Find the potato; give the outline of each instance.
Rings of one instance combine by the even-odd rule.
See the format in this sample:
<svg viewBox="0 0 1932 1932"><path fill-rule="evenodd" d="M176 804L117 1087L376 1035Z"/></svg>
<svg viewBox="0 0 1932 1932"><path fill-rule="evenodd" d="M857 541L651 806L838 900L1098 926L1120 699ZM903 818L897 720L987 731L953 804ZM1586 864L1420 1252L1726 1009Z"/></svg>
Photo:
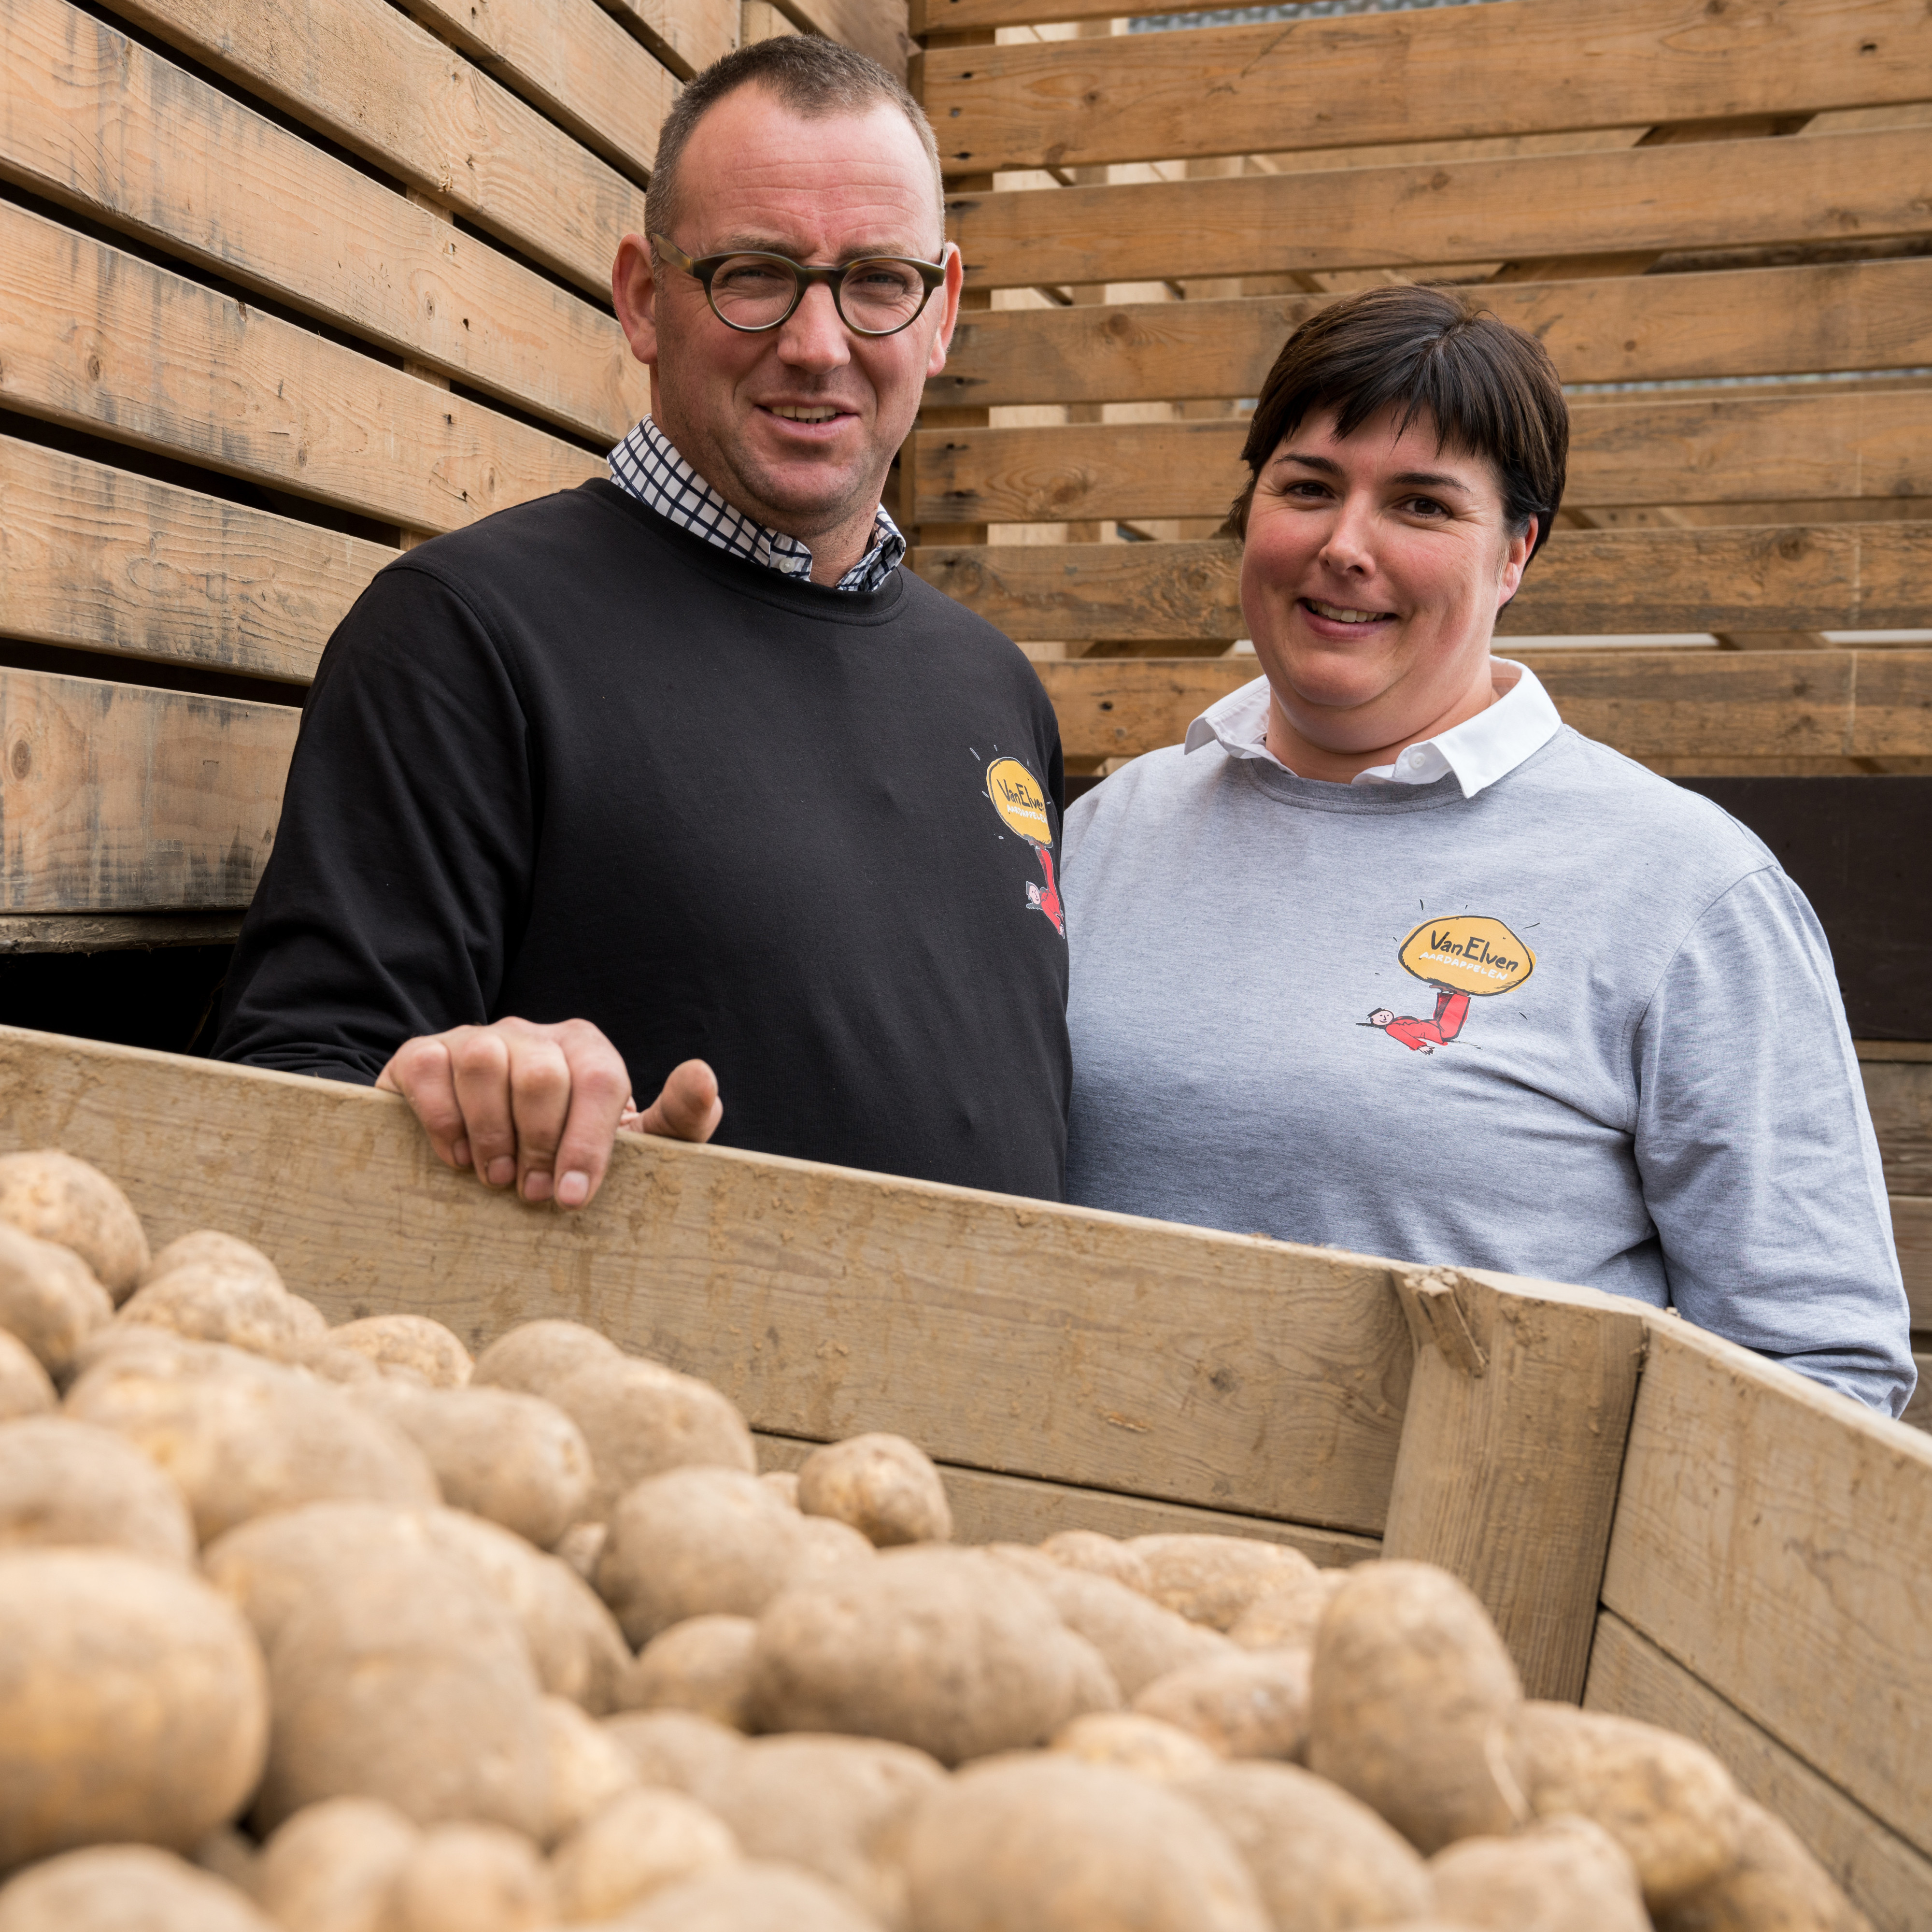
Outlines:
<svg viewBox="0 0 1932 1932"><path fill-rule="evenodd" d="M1226 1632L1258 1597L1312 1573L1314 1566L1303 1553L1288 1546L1243 1537L1192 1534L1142 1536L1127 1545L1146 1567L1148 1594L1191 1621Z"/></svg>
<svg viewBox="0 0 1932 1932"><path fill-rule="evenodd" d="M108 1294L79 1257L58 1244L40 1240L10 1224L0 1221L0 1325L32 1354L50 1378L62 1381L75 1370L83 1342L110 1320L113 1306Z"/></svg>
<svg viewBox="0 0 1932 1932"><path fill-rule="evenodd" d="M1082 1707L1081 1660L1046 1598L1024 1579L980 1552L927 1545L884 1552L868 1562L784 1589L761 1615L754 1662L752 1714L758 1729L866 1735L913 1745L947 1764L1044 1741Z"/></svg>
<svg viewBox="0 0 1932 1932"><path fill-rule="evenodd" d="M121 1844L76 1852L32 1866L0 1888L0 1932L276 1932L276 1929L242 1893L166 1852L142 1845Z"/></svg>
<svg viewBox="0 0 1932 1932"><path fill-rule="evenodd" d="M800 1479L797 1471L773 1470L763 1472L760 1477L760 1482L790 1507L798 1508Z"/></svg>
<svg viewBox="0 0 1932 1932"><path fill-rule="evenodd" d="M58 1396L47 1372L28 1346L10 1331L0 1327L0 1422L48 1414L58 1408Z"/></svg>
<svg viewBox="0 0 1932 1932"><path fill-rule="evenodd" d="M252 1897L262 1853L259 1844L235 1825L224 1824L205 1836L192 1850L191 1863Z"/></svg>
<svg viewBox="0 0 1932 1932"><path fill-rule="evenodd" d="M118 1435L81 1423L50 1417L0 1424L0 1552L30 1546L100 1546L116 1548L179 1570L193 1568L196 1544L187 1504L177 1486L134 1447Z"/></svg>
<svg viewBox="0 0 1932 1932"><path fill-rule="evenodd" d="M328 1332L330 1344L360 1353L381 1367L401 1367L416 1372L431 1388L459 1390L470 1384L474 1367L471 1358L459 1338L446 1326L427 1317L408 1314L388 1314L361 1318L332 1328Z"/></svg>
<svg viewBox="0 0 1932 1932"><path fill-rule="evenodd" d="M72 1847L126 1839L187 1851L240 1810L262 1771L270 1713L261 1654L244 1621L231 1605L199 1580L115 1550L28 1548L0 1554L0 1869Z"/></svg>
<svg viewBox="0 0 1932 1932"><path fill-rule="evenodd" d="M1750 1801L1744 1800L1738 1861L1730 1872L1655 1915L1656 1932L1873 1932L1870 1921L1850 1900L1783 1821Z"/></svg>
<svg viewBox="0 0 1932 1932"><path fill-rule="evenodd" d="M988 1553L1019 1570L1048 1599L1066 1627L1091 1643L1105 1659L1124 1696L1130 1699L1151 1682L1186 1666L1226 1655L1230 1648L1226 1639L1154 1603L1137 1591L1098 1572L1064 1565L1022 1546L994 1545Z"/></svg>
<svg viewBox="0 0 1932 1932"><path fill-rule="evenodd" d="M552 1552L587 1582L593 1582L598 1564L608 1537L608 1525L587 1521L574 1523L553 1547Z"/></svg>
<svg viewBox="0 0 1932 1932"><path fill-rule="evenodd" d="M1580 1817L1544 1819L1508 1837L1472 1837L1454 1843L1430 1860L1430 1869L1439 1915L1490 1932L1651 1932L1634 1867L1619 1846L1600 1828Z"/></svg>
<svg viewBox="0 0 1932 1932"><path fill-rule="evenodd" d="M1358 1926L1381 1926L1430 1915L1433 1893L1425 1863L1403 1838L1370 1809L1324 1779L1287 1764L1254 1762L1221 1765L1178 1787L1223 1831L1246 1862L1277 1932L1340 1932Z"/></svg>
<svg viewBox="0 0 1932 1932"><path fill-rule="evenodd" d="M555 1852L551 1867L557 1913L566 1923L597 1921L614 1916L668 1886L736 1861L740 1852L730 1830L712 1812L679 1791L641 1787L616 1798L569 1837Z"/></svg>
<svg viewBox="0 0 1932 1932"><path fill-rule="evenodd" d="M1312 1648L1316 1630L1326 1607L1351 1573L1346 1568L1316 1571L1256 1599L1228 1630L1228 1639L1240 1648L1251 1650Z"/></svg>
<svg viewBox="0 0 1932 1932"><path fill-rule="evenodd" d="M728 1773L700 1790L702 1801L722 1819L748 1857L802 1866L836 1885L884 1925L897 1929L906 1923L907 1902L903 1861L905 1830L916 1805L945 1781L945 1773L929 1756L902 1745L856 1738L792 1735L754 1740L733 1761Z"/></svg>
<svg viewBox="0 0 1932 1932"><path fill-rule="evenodd" d="M569 1415L584 1435L596 1471L596 1489L588 1514L608 1518L621 1498L639 1482L672 1469L688 1466L713 1466L754 1475L757 1459L749 1429L736 1408L708 1384L639 1359L620 1357L612 1361L593 1361L538 1391Z"/></svg>
<svg viewBox="0 0 1932 1932"><path fill-rule="evenodd" d="M629 1753L571 1700L546 1696L542 1704L549 1769L550 1804L543 1839L547 1846L560 1841L580 1829L608 1804L638 1786L641 1781Z"/></svg>
<svg viewBox="0 0 1932 1932"><path fill-rule="evenodd" d="M547 1318L519 1324L488 1345L476 1360L470 1378L472 1385L499 1385L549 1399L550 1388L576 1370L593 1363L622 1361L626 1359L617 1346L597 1330L569 1321Z"/></svg>
<svg viewBox="0 0 1932 1932"><path fill-rule="evenodd" d="M358 1795L386 1798L420 1824L460 1819L502 1823L535 1838L544 1831L550 1809L549 1750L541 1695L524 1636L508 1614L453 1561L430 1550L381 1549L296 1605L281 1621L268 1648L273 1722L268 1762L254 1806L257 1825L270 1830L303 1807L331 1796Z"/></svg>
<svg viewBox="0 0 1932 1932"><path fill-rule="evenodd" d="M137 1286L145 1288L176 1269L190 1266L262 1279L278 1290L286 1286L270 1257L250 1244L220 1230L203 1228L178 1237L156 1252L140 1275Z"/></svg>
<svg viewBox="0 0 1932 1932"><path fill-rule="evenodd" d="M807 1519L788 1508L750 1474L722 1468L696 1467L674 1470L638 1483L614 1510L597 1574L597 1586L632 1644L642 1645L674 1624L701 1615L755 1615L820 1546ZM865 1549L862 1539L839 1525L842 1534Z"/></svg>
<svg viewBox="0 0 1932 1932"><path fill-rule="evenodd" d="M657 1893L623 1923L627 1932L877 1932L877 1926L850 1900L812 1875L786 1866L746 1862L703 1873Z"/></svg>
<svg viewBox="0 0 1932 1932"><path fill-rule="evenodd" d="M1039 1545L1040 1551L1055 1564L1103 1576L1145 1595L1150 1593L1150 1579L1147 1564L1126 1543L1112 1537L1085 1530L1069 1530L1052 1535Z"/></svg>
<svg viewBox="0 0 1932 1932"><path fill-rule="evenodd" d="M96 1168L58 1149L50 1149L0 1156L0 1220L44 1241L54 1242L74 1251L117 1303L132 1291L150 1259L148 1242L139 1218L122 1191Z"/></svg>
<svg viewBox="0 0 1932 1932"><path fill-rule="evenodd" d="M284 1932L390 1932L388 1909L398 1881L420 1840L418 1828L393 1805L370 1798L344 1797L321 1801L296 1813L276 1830L262 1852L255 1875L254 1896L260 1906Z"/></svg>
<svg viewBox="0 0 1932 1932"><path fill-rule="evenodd" d="M499 1523L539 1548L550 1549L584 1514L593 1487L590 1454L580 1431L563 1412L539 1398L499 1387L448 1389L420 1387L381 1378L355 1385L352 1401L392 1424L416 1443L432 1467L447 1504Z"/></svg>
<svg viewBox="0 0 1932 1932"><path fill-rule="evenodd" d="M757 1629L754 1618L713 1614L687 1619L660 1633L629 1665L618 1687L617 1702L621 1708L674 1708L695 1711L741 1730L747 1729L751 1669Z"/></svg>
<svg viewBox="0 0 1932 1932"><path fill-rule="evenodd" d="M1133 1709L1144 1715L1158 1717L1192 1734L1226 1758L1294 1759L1304 1752L1309 1730L1311 1654L1305 1649L1255 1652L1241 1651L1184 1666L1145 1687L1134 1700Z"/></svg>
<svg viewBox="0 0 1932 1932"><path fill-rule="evenodd" d="M424 1833L410 1854L394 1883L386 1932L528 1932L550 1918L554 1900L550 1874L536 1848L528 1839L499 1825L459 1822L438 1825Z"/></svg>
<svg viewBox="0 0 1932 1932"><path fill-rule="evenodd" d="M1647 1908L1654 1914L1709 1884L1732 1868L1739 1856L1744 1817L1743 1800L1727 1770L1708 1752L1682 1735L1637 1720L1540 1701L1524 1705L1516 1727L1525 1759L1525 1792L1538 1816L1569 1814L1588 1818L1610 1834L1636 1866Z"/></svg>
<svg viewBox="0 0 1932 1932"><path fill-rule="evenodd" d="M871 1432L822 1447L809 1456L798 1472L797 1505L807 1515L832 1518L851 1525L878 1547L951 1540L953 1526L950 1507L938 1469L922 1451L901 1435Z"/></svg>
<svg viewBox="0 0 1932 1932"><path fill-rule="evenodd" d="M407 1507L434 1506L440 1499L435 1479L420 1450L389 1425L358 1409L341 1392L297 1372L220 1345L190 1342L156 1331L154 1339L110 1351L81 1375L67 1396L66 1414L122 1435L173 1477L186 1496L202 1542L255 1516L326 1498L362 1498Z"/></svg>
<svg viewBox="0 0 1932 1932"><path fill-rule="evenodd" d="M1220 1754L1196 1735L1166 1721L1132 1711L1088 1713L1072 1720L1053 1737L1048 1748L1088 1763L1109 1765L1167 1783L1202 1775L1220 1763Z"/></svg>
<svg viewBox="0 0 1932 1932"><path fill-rule="evenodd" d="M906 1864L912 1925L917 1932L1097 1932L1098 1928L1133 1928L1133 1932L1269 1932L1269 1923L1253 1881L1233 1846L1188 1801L1144 1777L1051 1753L1003 1759L967 1771L928 1796L910 1821Z"/></svg>
<svg viewBox="0 0 1932 1932"><path fill-rule="evenodd" d="M604 1720L600 1728L626 1752L644 1785L676 1790L694 1796L734 1763L746 1744L742 1735L709 1718L684 1711L661 1710L622 1713Z"/></svg>
<svg viewBox="0 0 1932 1932"><path fill-rule="evenodd" d="M136 1291L113 1318L122 1326L147 1325L165 1329L192 1339L222 1343L281 1362L299 1362L328 1332L326 1321L314 1306L260 1276L228 1272L207 1263L188 1263Z"/></svg>
<svg viewBox="0 0 1932 1932"><path fill-rule="evenodd" d="M1472 1594L1446 1571L1416 1561L1378 1561L1356 1565L1325 1611L1316 1639L1307 1765L1370 1804L1426 1855L1460 1837L1509 1831L1526 1809L1512 1727L1522 1700L1516 1669L1486 1615Z"/></svg>

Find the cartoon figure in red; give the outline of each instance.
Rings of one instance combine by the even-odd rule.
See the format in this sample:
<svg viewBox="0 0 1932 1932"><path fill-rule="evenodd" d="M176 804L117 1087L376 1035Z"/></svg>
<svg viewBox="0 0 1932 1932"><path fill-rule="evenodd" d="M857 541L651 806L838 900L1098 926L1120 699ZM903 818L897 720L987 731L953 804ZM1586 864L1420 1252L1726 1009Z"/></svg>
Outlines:
<svg viewBox="0 0 1932 1932"><path fill-rule="evenodd" d="M1377 1008L1370 1014L1367 1024L1382 1029L1414 1050L1431 1054L1436 1047L1454 1040L1460 1032L1468 1010L1470 995L1438 989L1434 1017L1428 1021L1411 1017L1398 1017L1388 1008Z"/></svg>
<svg viewBox="0 0 1932 1932"><path fill-rule="evenodd" d="M1028 882L1025 888L1028 906L1044 914L1063 937L1065 931L1064 909L1056 882L1052 853L1043 846L1035 844L1034 849L1045 876L1044 887Z"/></svg>

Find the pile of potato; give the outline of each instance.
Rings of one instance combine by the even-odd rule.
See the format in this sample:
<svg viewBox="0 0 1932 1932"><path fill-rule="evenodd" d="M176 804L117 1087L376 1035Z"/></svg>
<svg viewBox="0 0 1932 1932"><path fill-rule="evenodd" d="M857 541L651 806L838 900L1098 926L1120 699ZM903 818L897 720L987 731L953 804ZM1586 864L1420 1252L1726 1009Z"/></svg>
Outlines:
<svg viewBox="0 0 1932 1932"><path fill-rule="evenodd" d="M1238 1537L1060 1533L1039 1546L958 1547L939 1473L911 1443L872 1435L817 1450L795 1473L760 1473L746 1421L717 1391L564 1321L528 1323L471 1357L455 1334L419 1316L383 1315L331 1328L254 1247L208 1230L153 1254L125 1197L94 1168L50 1151L0 1158L0 1932L506 1932L593 1925L664 1932L1847 1932L1864 1924L1806 1852L1699 1746L1652 1726L1525 1699L1513 1664L1480 1605L1445 1572L1396 1561L1321 1572L1293 1549Z"/></svg>

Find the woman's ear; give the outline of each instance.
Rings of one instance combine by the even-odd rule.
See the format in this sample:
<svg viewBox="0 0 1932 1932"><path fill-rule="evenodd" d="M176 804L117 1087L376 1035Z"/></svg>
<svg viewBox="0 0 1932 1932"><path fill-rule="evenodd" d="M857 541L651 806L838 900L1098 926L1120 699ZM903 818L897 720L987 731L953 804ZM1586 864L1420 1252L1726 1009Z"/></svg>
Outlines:
<svg viewBox="0 0 1932 1932"><path fill-rule="evenodd" d="M1517 590L1528 560L1535 549L1540 524L1538 516L1528 517L1522 530L1510 537L1504 553L1498 583L1498 612L1512 600Z"/></svg>

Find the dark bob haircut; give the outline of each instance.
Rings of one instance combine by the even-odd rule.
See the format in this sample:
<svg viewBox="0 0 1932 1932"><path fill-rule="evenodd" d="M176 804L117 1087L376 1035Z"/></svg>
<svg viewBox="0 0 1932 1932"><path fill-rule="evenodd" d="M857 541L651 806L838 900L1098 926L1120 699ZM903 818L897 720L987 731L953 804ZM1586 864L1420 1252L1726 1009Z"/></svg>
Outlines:
<svg viewBox="0 0 1932 1932"><path fill-rule="evenodd" d="M1338 437L1346 439L1385 410L1396 409L1401 428L1423 416L1433 421L1440 445L1487 460L1495 470L1511 530L1538 520L1534 551L1547 539L1564 487L1568 437L1568 413L1555 366L1536 338L1475 307L1456 290L1411 285L1378 287L1346 296L1316 313L1290 335L1264 381L1242 454L1251 478L1231 509L1226 530L1242 537L1259 473L1281 442L1313 414L1334 411Z"/></svg>

